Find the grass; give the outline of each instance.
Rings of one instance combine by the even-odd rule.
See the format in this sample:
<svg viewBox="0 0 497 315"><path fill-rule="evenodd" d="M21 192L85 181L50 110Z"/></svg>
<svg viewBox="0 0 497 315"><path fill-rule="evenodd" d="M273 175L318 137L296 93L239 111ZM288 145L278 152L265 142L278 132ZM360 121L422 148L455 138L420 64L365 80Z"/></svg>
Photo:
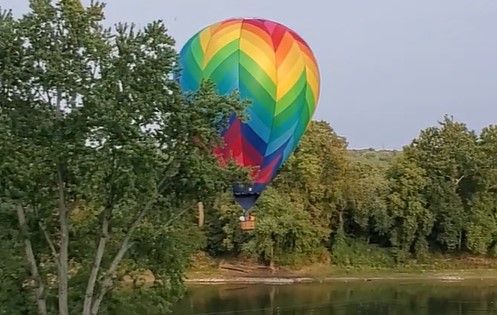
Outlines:
<svg viewBox="0 0 497 315"><path fill-rule="evenodd" d="M228 283L230 279L257 278L310 278L317 281L324 280L364 280L373 278L380 279L435 279L448 280L453 279L457 280L472 279L497 279L497 259L464 255L448 255L434 254L430 255L422 262L410 260L403 264L391 265L372 260L372 264L363 256L352 261L353 264L316 263L300 266L280 266L274 271L267 269L253 261L248 261L238 258L212 258L205 254L200 254L195 257L193 265L187 273L187 279L193 280L198 279L225 279ZM246 267L248 272L240 272L219 268L223 264ZM369 258L374 259L378 254L371 250Z"/></svg>

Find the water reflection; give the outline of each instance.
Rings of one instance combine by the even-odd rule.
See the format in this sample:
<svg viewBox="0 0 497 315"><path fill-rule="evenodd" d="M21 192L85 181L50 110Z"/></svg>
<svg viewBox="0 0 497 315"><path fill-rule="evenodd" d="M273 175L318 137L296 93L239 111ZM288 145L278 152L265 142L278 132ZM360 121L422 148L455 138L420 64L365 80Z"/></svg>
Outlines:
<svg viewBox="0 0 497 315"><path fill-rule="evenodd" d="M348 315L357 314L380 315L444 315L497 314L497 284L480 281L451 283L432 281L417 282L395 281L339 282L321 284L273 285L226 285L192 286L184 299L174 307L174 314L243 314L267 314L310 315L325 314Z"/></svg>

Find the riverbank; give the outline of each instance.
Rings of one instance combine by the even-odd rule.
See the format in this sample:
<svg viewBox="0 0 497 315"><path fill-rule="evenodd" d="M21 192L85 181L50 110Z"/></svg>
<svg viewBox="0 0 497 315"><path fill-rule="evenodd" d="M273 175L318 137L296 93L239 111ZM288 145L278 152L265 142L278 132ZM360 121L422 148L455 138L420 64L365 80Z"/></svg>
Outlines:
<svg viewBox="0 0 497 315"><path fill-rule="evenodd" d="M229 259L213 259L205 257L196 258L195 266L187 272L185 283L190 284L225 284L234 283L257 284L288 284L295 283L328 282L375 281L408 281L412 280L457 281L482 280L497 282L497 259L472 257L440 257L434 258L428 263L420 263L414 262L389 268L373 268L366 266L338 266L331 264L315 264L299 267L287 267L281 266L272 269L262 265L249 261Z"/></svg>
<svg viewBox="0 0 497 315"><path fill-rule="evenodd" d="M278 284L286 284L307 283L320 282L318 283L333 282L347 282L370 281L422 281L429 280L445 282L453 282L477 280L481 280L497 282L497 270L487 270L484 272L475 272L471 270L454 270L456 271L420 273L386 273L382 275L366 274L361 274L346 276L316 277L252 277L248 276L234 277L221 277L223 278L213 277L189 278L184 281L188 284Z"/></svg>

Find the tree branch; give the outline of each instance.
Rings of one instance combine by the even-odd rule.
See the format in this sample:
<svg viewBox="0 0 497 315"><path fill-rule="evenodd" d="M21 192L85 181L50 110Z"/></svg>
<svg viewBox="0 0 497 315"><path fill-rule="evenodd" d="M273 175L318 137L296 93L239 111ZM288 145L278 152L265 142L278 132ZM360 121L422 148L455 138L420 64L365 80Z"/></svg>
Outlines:
<svg viewBox="0 0 497 315"><path fill-rule="evenodd" d="M464 180L465 175L462 175L461 177L455 180L455 185L457 186L460 182L463 178Z"/></svg>
<svg viewBox="0 0 497 315"><path fill-rule="evenodd" d="M189 210L192 210L188 207L187 207L169 219L163 226L165 227L169 227L173 222L174 221L179 218Z"/></svg>
<svg viewBox="0 0 497 315"><path fill-rule="evenodd" d="M104 273L101 287L98 295L92 302L91 311L91 315L95 315L98 313L102 300L112 286L113 283L112 278L116 271L125 254L134 244L130 242L132 235L150 209L156 201L162 190L167 176L164 176L157 186L157 189L154 195L147 203L132 222L125 236L117 253L111 263L107 271ZM171 219L168 223L173 221Z"/></svg>
<svg viewBox="0 0 497 315"><path fill-rule="evenodd" d="M91 310L91 315L97 315L102 301L105 295L111 287L113 283L112 278L113 277L106 277L102 283L102 287L97 298L93 301L92 309ZM131 244L132 245L128 245L128 249L133 245Z"/></svg>
<svg viewBox="0 0 497 315"><path fill-rule="evenodd" d="M83 315L90 315L94 297L94 291L98 274L100 269L102 259L104 254L107 241L109 237L109 227L111 212L111 208L106 208L102 221L101 230L101 234L98 246L96 251L94 260L88 281L83 307Z"/></svg>
<svg viewBox="0 0 497 315"><path fill-rule="evenodd" d="M103 278L101 289L98 296L93 303L91 315L96 315L98 312L101 303L105 295L109 290L112 286L113 283L112 278L125 254L135 243L129 243L134 230L136 229L150 208L153 204L153 202L149 202L144 209L140 212L138 216L133 222L118 252L114 258L108 270L105 274ZM167 227L171 225L174 221L180 217L191 208L187 207L181 211L177 214L169 219L164 226Z"/></svg>
<svg viewBox="0 0 497 315"><path fill-rule="evenodd" d="M120 263L127 251L134 245L129 243L132 235L150 208L156 200L156 196L154 196L146 205L140 212L131 225L126 235L121 244L120 248L118 252L113 259L109 268L105 273L103 277L102 285L99 292L98 296L93 300L91 310L91 315L96 315L98 312L101 303L105 295L111 287L113 282L112 278Z"/></svg>
<svg viewBox="0 0 497 315"><path fill-rule="evenodd" d="M68 212L65 197L65 185L63 177L63 171L61 163L57 163L57 183L59 195L59 220L61 237L60 238L59 258L58 275L58 292L59 314L62 315L69 315L68 304L68 249L69 239L68 216Z"/></svg>
<svg viewBox="0 0 497 315"><path fill-rule="evenodd" d="M44 225L40 220L39 222L39 226L42 231L47 242L51 250L52 254L52 255L57 266L58 269L60 266L59 256L56 249L54 244L50 237L50 236Z"/></svg>
<svg viewBox="0 0 497 315"><path fill-rule="evenodd" d="M101 233L99 243L96 251L94 260L88 281L83 307L83 315L90 315L92 306L94 300L94 296L95 288L103 257L105 250L106 245L109 238L109 229L110 223L112 216L112 209L114 201L114 185L111 184L109 191L109 195L103 215L101 226ZM114 175L115 167L113 166L109 175L106 179L106 182L111 182ZM115 163L115 159L113 159L113 164Z"/></svg>
<svg viewBox="0 0 497 315"><path fill-rule="evenodd" d="M22 206L18 204L17 209L17 215L21 232L23 236L24 241L25 255L27 260L30 267L30 271L31 275L35 281L36 285L35 293L36 301L38 309L38 313L42 315L47 315L47 309L45 295L45 287L42 279L39 273L39 271L35 256L33 251L31 242L29 238L28 233L29 232L26 220L25 212Z"/></svg>
<svg viewBox="0 0 497 315"><path fill-rule="evenodd" d="M147 203L143 209L139 212L137 216L132 222L124 238L118 251L107 270L100 279L102 279L102 284L98 296L91 302L91 315L95 315L97 314L103 299L113 284L112 278L120 264L126 253L134 244L129 242L135 230L153 205L156 202L157 198L164 189L164 184L169 176L164 176L157 185L156 191L154 195ZM168 225L179 216L175 216L165 224ZM179 215L183 214L188 209L184 209Z"/></svg>
<svg viewBox="0 0 497 315"><path fill-rule="evenodd" d="M119 250L112 261L107 271L103 277L103 283L99 297L94 304L97 304L96 310L98 311L99 303L100 305L101 300L106 293L111 284L112 277L124 256L129 248L131 248L133 244L130 244L130 240L135 230L141 222L145 216L153 202L149 202L143 209L132 223L127 233L120 246ZM92 315L97 313L92 311Z"/></svg>
<svg viewBox="0 0 497 315"><path fill-rule="evenodd" d="M103 279L101 288L97 297L93 300L91 311L91 315L97 315L102 301L104 297L111 287L113 283L112 278L120 263L126 253L134 244L129 242L131 234L128 234L122 244L120 249L114 258L110 266Z"/></svg>

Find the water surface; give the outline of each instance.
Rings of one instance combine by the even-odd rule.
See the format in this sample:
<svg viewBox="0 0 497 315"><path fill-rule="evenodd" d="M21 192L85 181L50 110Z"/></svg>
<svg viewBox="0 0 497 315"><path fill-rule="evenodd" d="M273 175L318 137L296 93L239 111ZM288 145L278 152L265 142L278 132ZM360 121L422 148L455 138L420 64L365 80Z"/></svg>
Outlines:
<svg viewBox="0 0 497 315"><path fill-rule="evenodd" d="M174 314L219 315L228 314L245 315L249 314L308 315L326 314L347 315L359 314L376 315L444 315L497 314L497 282L478 281L448 282L431 280L415 281L392 281L365 281L278 285L211 285L191 286L185 298L173 307Z"/></svg>

